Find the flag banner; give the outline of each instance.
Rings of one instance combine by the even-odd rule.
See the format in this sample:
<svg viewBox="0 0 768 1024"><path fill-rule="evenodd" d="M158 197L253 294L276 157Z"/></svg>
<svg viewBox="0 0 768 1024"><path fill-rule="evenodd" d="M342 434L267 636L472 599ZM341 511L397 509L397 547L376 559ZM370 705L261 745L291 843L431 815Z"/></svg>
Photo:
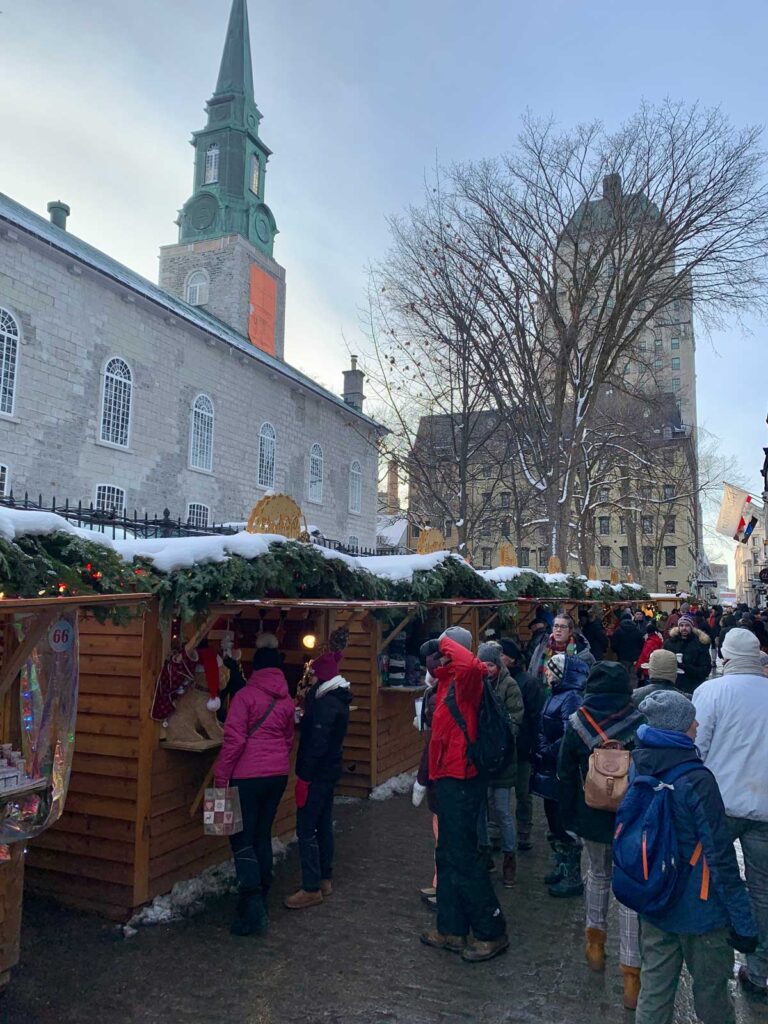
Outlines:
<svg viewBox="0 0 768 1024"><path fill-rule="evenodd" d="M751 496L748 496L746 500L738 526L733 539L745 544L747 543L758 521L757 517L753 513L753 509Z"/></svg>
<svg viewBox="0 0 768 1024"><path fill-rule="evenodd" d="M719 533L732 539L736 538L742 519L745 506L751 499L747 491L725 482L720 511L715 529Z"/></svg>

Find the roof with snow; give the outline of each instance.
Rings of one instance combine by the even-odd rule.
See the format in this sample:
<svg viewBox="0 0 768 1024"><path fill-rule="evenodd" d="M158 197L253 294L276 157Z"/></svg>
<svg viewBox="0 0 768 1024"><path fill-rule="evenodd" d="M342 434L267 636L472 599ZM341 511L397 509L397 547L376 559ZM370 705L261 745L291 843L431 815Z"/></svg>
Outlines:
<svg viewBox="0 0 768 1024"><path fill-rule="evenodd" d="M140 295L150 302L195 328L229 345L304 388L342 408L351 416L364 421L378 431L384 431L383 427L330 391L287 363L260 350L246 338L201 308L192 306L168 293L155 284L74 235L70 231L56 227L50 221L0 193L0 219L31 235L55 251L65 254L82 263L109 279Z"/></svg>

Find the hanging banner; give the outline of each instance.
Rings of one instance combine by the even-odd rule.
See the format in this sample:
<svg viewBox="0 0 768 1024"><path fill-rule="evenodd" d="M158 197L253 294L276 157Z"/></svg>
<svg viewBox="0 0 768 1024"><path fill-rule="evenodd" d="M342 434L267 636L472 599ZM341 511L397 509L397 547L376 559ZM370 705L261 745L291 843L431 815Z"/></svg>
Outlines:
<svg viewBox="0 0 768 1024"><path fill-rule="evenodd" d="M752 517L751 497L746 491L731 484L725 483L720 511L715 529L719 533L732 539L742 539L739 535L740 529L743 533L744 528ZM745 512L750 513L745 520Z"/></svg>
<svg viewBox="0 0 768 1024"><path fill-rule="evenodd" d="M74 747L77 707L79 672L77 609L62 612L37 643L20 673L20 749L14 749L14 742L0 745L0 845L33 838L55 822L62 814L68 787ZM21 642L35 621L34 615L20 615L15 624L16 635Z"/></svg>

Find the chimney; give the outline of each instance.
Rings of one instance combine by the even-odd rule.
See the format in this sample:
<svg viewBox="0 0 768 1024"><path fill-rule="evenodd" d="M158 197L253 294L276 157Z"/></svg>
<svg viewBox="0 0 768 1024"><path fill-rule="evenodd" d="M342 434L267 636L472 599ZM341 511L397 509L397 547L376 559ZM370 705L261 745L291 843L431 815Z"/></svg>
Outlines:
<svg viewBox="0 0 768 1024"><path fill-rule="evenodd" d="M622 180L620 174L610 174L603 177L603 198L614 204L620 200L622 193Z"/></svg>
<svg viewBox="0 0 768 1024"><path fill-rule="evenodd" d="M50 216L51 223L59 229L66 230L67 219L71 211L69 206L60 200L51 202L46 206Z"/></svg>
<svg viewBox="0 0 768 1024"><path fill-rule="evenodd" d="M387 513L393 515L398 513L400 508L399 495L399 484L396 460L389 460L387 470Z"/></svg>
<svg viewBox="0 0 768 1024"><path fill-rule="evenodd" d="M353 355L351 358L351 369L343 371L344 382L343 391L343 398L346 403L361 412L363 409L364 398L363 387L364 375L362 371L358 369L357 362L357 356Z"/></svg>

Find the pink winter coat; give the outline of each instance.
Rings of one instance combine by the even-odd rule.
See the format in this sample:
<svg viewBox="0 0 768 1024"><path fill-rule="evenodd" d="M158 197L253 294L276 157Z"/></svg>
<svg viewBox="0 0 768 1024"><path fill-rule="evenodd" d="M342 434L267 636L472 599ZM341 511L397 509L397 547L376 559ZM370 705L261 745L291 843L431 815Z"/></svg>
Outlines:
<svg viewBox="0 0 768 1024"><path fill-rule="evenodd" d="M254 671L243 688L235 696L229 709L225 723L223 744L214 766L214 782L217 787L225 787L231 779L277 776L289 774L289 759L294 737L294 702L290 696L286 679L281 669L271 667ZM266 711L273 698L276 702L268 717L250 738L247 734Z"/></svg>

